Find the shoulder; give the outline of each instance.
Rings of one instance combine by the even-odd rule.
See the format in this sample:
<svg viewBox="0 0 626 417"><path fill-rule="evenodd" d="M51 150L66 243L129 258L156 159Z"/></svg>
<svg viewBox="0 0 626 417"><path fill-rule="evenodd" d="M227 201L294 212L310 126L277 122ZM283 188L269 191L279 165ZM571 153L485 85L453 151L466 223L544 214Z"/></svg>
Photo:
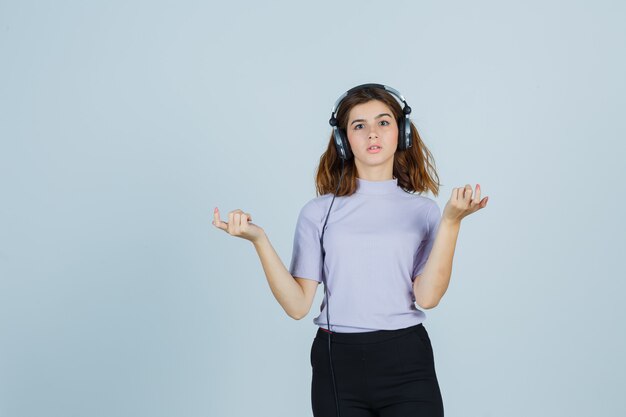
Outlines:
<svg viewBox="0 0 626 417"><path fill-rule="evenodd" d="M413 193L406 193L408 199L410 199L410 209L411 215L418 219L422 224L426 224L429 229L435 227L440 220L442 212L437 201L430 197Z"/></svg>
<svg viewBox="0 0 626 417"><path fill-rule="evenodd" d="M427 217L436 217L440 216L441 212L439 205L436 200L433 199L429 197L421 196L427 215Z"/></svg>
<svg viewBox="0 0 626 417"><path fill-rule="evenodd" d="M434 199L427 197L422 197L424 202L424 207L423 211L426 221L430 230L437 226L441 218L441 210L438 203Z"/></svg>
<svg viewBox="0 0 626 417"><path fill-rule="evenodd" d="M327 194L320 196L316 197L309 200L303 205L300 211L300 216L308 218L312 220L319 219L328 203L332 198L332 194Z"/></svg>
<svg viewBox="0 0 626 417"><path fill-rule="evenodd" d="M324 222L331 206L333 211L343 208L345 209L347 204L349 206L351 201L353 201L353 197L349 196L336 196L332 193L328 193L308 200L303 206L300 211L299 218L309 220L317 224L320 224Z"/></svg>
<svg viewBox="0 0 626 417"><path fill-rule="evenodd" d="M439 209L439 205L438 205L437 201L429 197L424 196L420 196L423 200L426 207L428 207L429 211L431 211Z"/></svg>
<svg viewBox="0 0 626 417"><path fill-rule="evenodd" d="M414 207L424 210L428 212L435 208L438 208L438 202L432 198L427 196L414 193L404 192L401 194L402 198L409 200Z"/></svg>

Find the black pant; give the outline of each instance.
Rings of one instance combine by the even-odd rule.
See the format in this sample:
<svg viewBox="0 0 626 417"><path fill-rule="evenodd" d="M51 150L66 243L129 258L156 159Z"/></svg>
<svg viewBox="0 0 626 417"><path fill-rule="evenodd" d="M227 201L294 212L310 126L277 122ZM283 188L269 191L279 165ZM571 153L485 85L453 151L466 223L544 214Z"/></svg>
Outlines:
<svg viewBox="0 0 626 417"><path fill-rule="evenodd" d="M332 333L331 338L332 360L341 417L440 417L444 415L442 398L435 371L433 351L427 331L421 323L404 329L356 333ZM337 415L329 358L328 343L329 333L319 327L311 348L312 381L311 388L311 398L314 417L333 417Z"/></svg>

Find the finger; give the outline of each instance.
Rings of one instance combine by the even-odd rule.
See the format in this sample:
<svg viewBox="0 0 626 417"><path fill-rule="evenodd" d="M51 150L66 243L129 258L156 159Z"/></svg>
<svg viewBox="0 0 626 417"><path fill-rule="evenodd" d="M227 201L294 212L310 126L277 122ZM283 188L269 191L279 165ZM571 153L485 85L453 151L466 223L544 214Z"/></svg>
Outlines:
<svg viewBox="0 0 626 417"><path fill-rule="evenodd" d="M459 198L459 188L453 188L452 193L452 197L454 200L458 200Z"/></svg>
<svg viewBox="0 0 626 417"><path fill-rule="evenodd" d="M232 235L234 232L235 223L234 218L234 213L232 210L228 215L229 220L228 223L228 233Z"/></svg>
<svg viewBox="0 0 626 417"><path fill-rule="evenodd" d="M220 218L219 211L217 207L215 207L214 212L214 218L212 222L214 226L215 226L223 230L226 230L227 228L227 224L226 222L222 222Z"/></svg>
<svg viewBox="0 0 626 417"><path fill-rule="evenodd" d="M241 226L241 215L243 212L243 210L239 209L235 209L237 210L234 210L235 215L234 219L235 223L235 225L237 228L237 234L241 234L242 229Z"/></svg>
<svg viewBox="0 0 626 417"><path fill-rule="evenodd" d="M246 213L247 218L248 216L248 221L250 222L252 221L252 217L251 217L250 213Z"/></svg>
<svg viewBox="0 0 626 417"><path fill-rule="evenodd" d="M233 233L237 235L239 235L241 231L240 223L241 221L241 213L239 212L234 212L233 217L233 229L234 229Z"/></svg>
<svg viewBox="0 0 626 417"><path fill-rule="evenodd" d="M480 204L481 197L481 193L480 186L478 183L476 186L476 190L473 201L474 204Z"/></svg>
<svg viewBox="0 0 626 417"><path fill-rule="evenodd" d="M248 217L246 213L242 213L244 214L241 214L241 224L240 226L241 230L245 230L246 226L247 228L248 221Z"/></svg>
<svg viewBox="0 0 626 417"><path fill-rule="evenodd" d="M472 196L473 192L472 188L470 184L466 184L464 188L463 189L463 203L464 203L466 207L471 207L472 203Z"/></svg>
<svg viewBox="0 0 626 417"><path fill-rule="evenodd" d="M466 184L463 191L463 195L464 199L470 199L472 194L472 187L470 184Z"/></svg>

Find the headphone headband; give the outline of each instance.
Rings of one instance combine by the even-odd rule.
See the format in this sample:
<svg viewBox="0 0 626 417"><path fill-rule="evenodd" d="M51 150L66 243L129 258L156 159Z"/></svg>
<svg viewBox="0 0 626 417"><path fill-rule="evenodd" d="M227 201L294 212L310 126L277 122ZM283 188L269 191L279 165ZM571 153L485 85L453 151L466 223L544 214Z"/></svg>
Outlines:
<svg viewBox="0 0 626 417"><path fill-rule="evenodd" d="M387 91L394 96L404 105L403 110L405 114L410 113L410 108L407 103L405 99L400 92L388 86L380 84L372 83L366 83L354 87L350 89L341 95L336 101L331 111L331 121L336 121L335 116L339 106L344 99L351 93L358 90L366 88L378 88ZM408 113L404 110L404 109L408 109ZM331 127L335 125L331 123Z"/></svg>

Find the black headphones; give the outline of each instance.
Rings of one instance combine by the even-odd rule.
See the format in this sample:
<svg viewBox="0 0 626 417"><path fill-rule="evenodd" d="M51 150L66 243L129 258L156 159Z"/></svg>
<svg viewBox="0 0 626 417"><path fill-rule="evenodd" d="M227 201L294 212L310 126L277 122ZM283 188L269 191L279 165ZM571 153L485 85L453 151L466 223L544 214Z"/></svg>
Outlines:
<svg viewBox="0 0 626 417"><path fill-rule="evenodd" d="M401 116L397 122L399 134L398 143L398 150L406 150L412 146L412 130L409 116L411 112L411 109L402 95L397 90L382 84L369 83L353 87L338 98L333 107L331 116L329 123L333 128L333 136L338 155L343 160L348 160L353 157L345 129L341 129L337 125L336 113L341 103L347 96L355 91L367 88L377 88L385 90L397 98L403 105L403 112L404 116Z"/></svg>

